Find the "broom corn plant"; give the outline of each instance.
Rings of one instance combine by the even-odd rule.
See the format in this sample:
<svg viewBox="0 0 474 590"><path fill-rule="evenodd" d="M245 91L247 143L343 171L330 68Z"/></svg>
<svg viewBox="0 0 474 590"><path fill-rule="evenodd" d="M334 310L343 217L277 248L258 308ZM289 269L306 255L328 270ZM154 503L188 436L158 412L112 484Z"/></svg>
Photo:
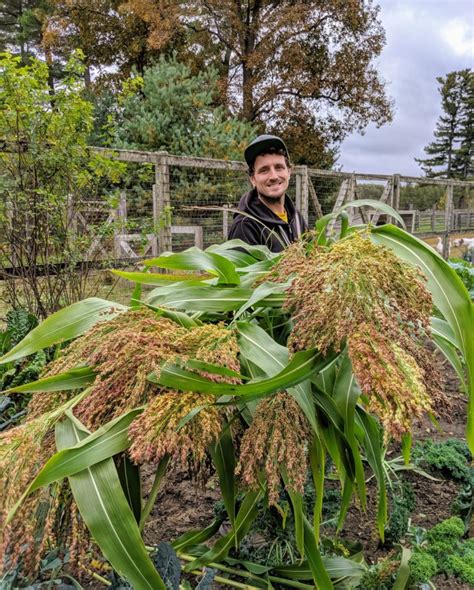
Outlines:
<svg viewBox="0 0 474 590"><path fill-rule="evenodd" d="M454 271L433 249L394 225L350 227L344 209L319 220L315 229L281 254L275 255L265 248L232 241L203 250L195 248L147 261L147 266L170 269L165 279L151 272L115 272L139 285L148 284L156 287L140 301L137 288L130 308L99 299L81 301L50 316L4 357L0 362L21 358L49 346L67 342L39 380L17 390L33 392L24 424L0 436L0 465L2 469L3 568L20 567L31 574L37 570L44 547L70 547L72 571L80 572L92 541L116 571L136 588L165 588L140 535L166 469L177 462L192 473L205 475L211 462L217 474L231 530L206 550L202 544L217 533L214 525L182 536L173 543L189 562L188 549L194 549L187 571L225 560L230 550L245 537L263 502L281 511L281 485L287 492L293 513L299 562L274 570L280 580L312 577L315 587L326 590L361 575L361 567L340 557L337 575L319 549L320 523L327 457L331 459L343 493L338 528L355 493L364 509L366 499L364 460L374 473L379 489L378 530L382 538L387 515L383 458L388 441L409 439L413 421L426 414L437 415L447 407L440 376L427 346L433 342L454 365L470 398L466 440L473 451L472 397L474 378L474 312L468 293ZM139 466L152 465L156 471L155 484L145 505L138 484L133 494L123 488L118 473L121 465L129 466L139 482ZM312 519L304 512L302 497L309 469L317 493ZM382 203L363 201L353 206L372 205L397 218L397 213ZM49 515L39 523L39 507L47 503ZM341 220L339 236L331 227L339 216Z"/></svg>

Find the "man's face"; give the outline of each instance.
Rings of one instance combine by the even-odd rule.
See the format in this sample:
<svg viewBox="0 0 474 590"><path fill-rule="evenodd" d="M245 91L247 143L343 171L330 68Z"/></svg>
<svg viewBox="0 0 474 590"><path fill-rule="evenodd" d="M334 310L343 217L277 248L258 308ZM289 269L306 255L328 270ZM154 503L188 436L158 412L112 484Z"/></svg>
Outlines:
<svg viewBox="0 0 474 590"><path fill-rule="evenodd" d="M254 172L250 179L253 187L257 189L258 193L271 201L278 201L285 193L288 187L291 174L291 169L287 166L284 155L272 154L257 155L254 165Z"/></svg>

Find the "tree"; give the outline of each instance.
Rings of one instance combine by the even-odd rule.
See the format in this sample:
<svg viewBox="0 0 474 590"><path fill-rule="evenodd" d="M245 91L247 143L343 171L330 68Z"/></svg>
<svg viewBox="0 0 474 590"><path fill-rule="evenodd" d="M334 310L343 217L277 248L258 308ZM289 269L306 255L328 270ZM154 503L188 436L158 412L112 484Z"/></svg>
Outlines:
<svg viewBox="0 0 474 590"><path fill-rule="evenodd" d="M29 0L4 0L0 2L0 47L2 51L9 50L21 56L22 63L26 63L28 58L32 56L41 44L42 32L42 25L47 5L45 1Z"/></svg>
<svg viewBox="0 0 474 590"><path fill-rule="evenodd" d="M460 126L459 134L460 144L458 149L455 154L453 166L457 176L462 179L466 179L474 175L474 76L472 71L466 69L466 74L463 79L462 88L462 107L460 115L459 128Z"/></svg>
<svg viewBox="0 0 474 590"><path fill-rule="evenodd" d="M229 109L244 120L256 122L267 128L285 129L296 113L300 124L309 130L305 142L323 141L326 145L339 142L349 132L363 129L370 120L380 125L391 119L390 104L384 92L384 87L371 61L380 54L385 40L384 32L378 19L378 8L360 1L344 2L337 0L308 2L257 0L235 2L228 0L181 2L182 17L181 21L197 50L194 58L197 63L218 65L225 102ZM306 153L302 159L313 164Z"/></svg>
<svg viewBox="0 0 474 590"><path fill-rule="evenodd" d="M214 101L218 91L218 76L216 71L211 68L193 75L189 67L179 62L174 58L169 60L162 57L155 66L145 69L143 77L136 77L126 84L125 96L117 125L117 145L138 149L158 151L163 150L175 154L203 156L218 158L240 158L244 148L254 134L254 129L250 123L230 118L223 107L214 105Z"/></svg>
<svg viewBox="0 0 474 590"><path fill-rule="evenodd" d="M152 64L163 51L169 54L177 48L179 37L169 31L165 34L165 28L171 23L169 16L165 24L161 23L162 36L160 42L155 39L154 45L150 45L149 40L153 33L153 27L159 26L159 12L150 13L144 10L145 5L154 3L143 1L138 3L142 9L138 16L132 2L125 2L121 0L50 0L51 10L44 32L44 43L53 52L64 59L73 50L79 48L84 54L86 84L90 87L92 80L92 68L98 68L99 78L108 81L129 76L133 68L142 74L146 66Z"/></svg>
<svg viewBox="0 0 474 590"><path fill-rule="evenodd" d="M439 89L443 114L439 118L434 132L435 140L426 146L424 150L429 157L425 159L415 159L428 177L465 178L472 172L472 125L474 108L473 91L473 79L471 70L452 71L444 77L438 77Z"/></svg>
<svg viewBox="0 0 474 590"><path fill-rule="evenodd" d="M380 126L391 119L391 105L373 62L383 48L385 37L378 15L378 7L360 0L315 0L308 2L289 0L127 0L79 0L55 0L58 16L50 19L53 41L56 34L55 48L80 46L86 54L86 63L94 66L115 65L119 75L127 75L134 64L140 73L159 55L169 55L173 52L196 73L211 67L217 68L219 80L219 101L229 112L243 120L257 124L261 130L288 131L297 148L297 163L320 164L320 160L332 164L331 150L350 132L363 129L371 121ZM306 134L295 133L295 119ZM327 149L321 159L319 146Z"/></svg>
<svg viewBox="0 0 474 590"><path fill-rule="evenodd" d="M69 61L61 88L51 97L48 81L48 66L33 58L30 64L22 66L20 58L7 53L0 59L0 137L3 141L0 156L0 262L0 274L4 280L4 296L12 307L24 306L31 312L43 317L62 306L83 297L88 290L87 278L90 267L85 260L86 254L95 236L92 231L82 235L74 231L74 219L72 215L72 202L86 196L97 194L100 176L118 180L117 176L122 164L108 161L88 152L88 140L92 125L92 106L83 96L82 67L76 56Z"/></svg>

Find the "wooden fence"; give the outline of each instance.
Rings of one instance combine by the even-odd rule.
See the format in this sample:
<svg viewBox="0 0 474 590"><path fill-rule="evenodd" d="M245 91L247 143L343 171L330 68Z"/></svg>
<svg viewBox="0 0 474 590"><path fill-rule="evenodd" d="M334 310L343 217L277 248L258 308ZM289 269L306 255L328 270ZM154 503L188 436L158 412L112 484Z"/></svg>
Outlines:
<svg viewBox="0 0 474 590"><path fill-rule="evenodd" d="M454 180L437 180L411 176L350 173L314 169L306 166L294 166L293 171L294 183L293 188L295 203L307 221L313 223L325 213L319 187L323 181L327 181L337 193L332 209L337 209L347 202L361 198L365 183L377 183L380 187L380 200L396 209L405 221L408 231L424 237L433 235L441 237L443 244L443 256L448 257L450 235L454 232L474 232L474 209L471 201L470 208L454 209L453 191L457 186L473 191L474 183ZM187 221L184 212L180 216L180 223L175 223L173 210L175 197L170 181L171 170L220 171L234 172L244 181L247 166L242 162L170 155L165 152L149 152L92 148L102 155L119 161L142 164L151 164L154 168L154 181L151 192L152 205L150 212L153 231L149 233L127 232L127 191L121 191L118 206L109 213L104 225L111 225L113 236L113 258L137 258L172 250L175 237L187 235L195 245L202 248L206 243L205 215L198 221ZM400 189L403 184L417 185L434 185L444 187L444 206L441 210L436 203L431 209L420 211L412 205L407 209L400 209ZM233 212L231 203L218 201L213 205L191 205L181 207L182 211L217 211L221 219L220 239L226 239ZM375 223L380 222L381 212L365 207L348 210L351 217L360 216L361 221ZM87 222L80 205L70 200L70 215L78 228L86 226ZM97 237L89 249L89 257L97 256L98 251L111 258L110 249ZM139 242L141 246L140 252L136 246Z"/></svg>

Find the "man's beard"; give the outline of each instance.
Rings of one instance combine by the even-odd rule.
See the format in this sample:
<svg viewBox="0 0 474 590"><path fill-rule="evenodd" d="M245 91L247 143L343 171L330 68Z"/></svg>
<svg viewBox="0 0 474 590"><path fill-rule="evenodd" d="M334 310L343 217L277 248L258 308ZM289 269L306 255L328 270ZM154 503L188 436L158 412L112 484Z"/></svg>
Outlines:
<svg viewBox="0 0 474 590"><path fill-rule="evenodd" d="M274 204L280 203L284 197L284 194L281 195L276 197L272 196L268 196L263 194L259 192L258 194L260 199L265 203L273 205Z"/></svg>

